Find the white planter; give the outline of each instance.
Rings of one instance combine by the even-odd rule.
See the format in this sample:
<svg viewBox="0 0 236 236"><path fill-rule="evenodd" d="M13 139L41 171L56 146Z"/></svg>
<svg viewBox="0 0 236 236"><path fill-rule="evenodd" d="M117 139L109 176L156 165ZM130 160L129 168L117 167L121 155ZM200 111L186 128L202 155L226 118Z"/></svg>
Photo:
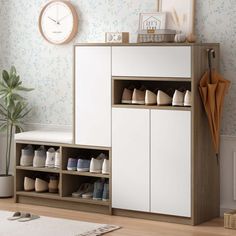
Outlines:
<svg viewBox="0 0 236 236"><path fill-rule="evenodd" d="M12 176L4 176L0 175L0 198L11 197L13 196L13 191L14 181L14 177Z"/></svg>

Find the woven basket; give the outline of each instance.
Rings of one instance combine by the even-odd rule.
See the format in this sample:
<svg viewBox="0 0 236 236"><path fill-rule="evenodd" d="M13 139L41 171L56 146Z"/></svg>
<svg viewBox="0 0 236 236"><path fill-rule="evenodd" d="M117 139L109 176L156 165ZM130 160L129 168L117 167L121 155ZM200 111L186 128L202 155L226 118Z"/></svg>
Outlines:
<svg viewBox="0 0 236 236"><path fill-rule="evenodd" d="M145 30L139 31L138 38L138 43L161 43L174 42L176 31L174 30L168 30L162 29L164 30Z"/></svg>
<svg viewBox="0 0 236 236"><path fill-rule="evenodd" d="M225 213L224 216L224 227L227 228L232 229L236 229L236 210L232 211L228 213Z"/></svg>

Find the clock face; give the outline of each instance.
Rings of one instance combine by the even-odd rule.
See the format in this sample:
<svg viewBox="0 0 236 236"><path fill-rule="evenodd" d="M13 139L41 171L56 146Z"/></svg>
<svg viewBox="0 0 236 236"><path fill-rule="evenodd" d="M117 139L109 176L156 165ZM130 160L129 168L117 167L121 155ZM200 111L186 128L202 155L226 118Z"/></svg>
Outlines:
<svg viewBox="0 0 236 236"><path fill-rule="evenodd" d="M43 9L41 13L39 22L40 26L40 30L45 39L46 38L49 42L56 44L62 44L67 42L71 40L75 35L77 31L78 23L77 15L75 10L72 5L68 2L60 1L53 1L49 3L43 8Z"/></svg>

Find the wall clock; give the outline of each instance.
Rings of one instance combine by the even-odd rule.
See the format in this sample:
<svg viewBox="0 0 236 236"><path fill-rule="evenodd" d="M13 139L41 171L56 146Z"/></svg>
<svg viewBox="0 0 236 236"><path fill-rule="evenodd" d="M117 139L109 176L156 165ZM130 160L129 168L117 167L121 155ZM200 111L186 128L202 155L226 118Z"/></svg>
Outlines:
<svg viewBox="0 0 236 236"><path fill-rule="evenodd" d="M78 28L78 16L75 7L68 1L58 0L54 0L46 4L41 11L39 18L39 28L42 35L48 42L55 44L64 44L69 42L73 39L77 32Z"/></svg>

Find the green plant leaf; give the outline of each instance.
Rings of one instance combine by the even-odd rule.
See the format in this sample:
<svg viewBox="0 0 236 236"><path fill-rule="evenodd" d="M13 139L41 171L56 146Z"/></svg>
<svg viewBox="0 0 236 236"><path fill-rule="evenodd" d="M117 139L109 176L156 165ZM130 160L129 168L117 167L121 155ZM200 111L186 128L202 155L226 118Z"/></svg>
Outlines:
<svg viewBox="0 0 236 236"><path fill-rule="evenodd" d="M5 132L7 129L7 122L6 122L0 125L0 132Z"/></svg>
<svg viewBox="0 0 236 236"><path fill-rule="evenodd" d="M18 86L16 89L16 90L23 91L32 91L35 89L31 88L27 88L22 86Z"/></svg>
<svg viewBox="0 0 236 236"><path fill-rule="evenodd" d="M5 70L3 70L2 75L2 77L7 86L10 87L10 80L9 82L10 78L8 72Z"/></svg>
<svg viewBox="0 0 236 236"><path fill-rule="evenodd" d="M15 73L16 75L16 70L15 66L11 66L10 71L10 76L14 75Z"/></svg>

